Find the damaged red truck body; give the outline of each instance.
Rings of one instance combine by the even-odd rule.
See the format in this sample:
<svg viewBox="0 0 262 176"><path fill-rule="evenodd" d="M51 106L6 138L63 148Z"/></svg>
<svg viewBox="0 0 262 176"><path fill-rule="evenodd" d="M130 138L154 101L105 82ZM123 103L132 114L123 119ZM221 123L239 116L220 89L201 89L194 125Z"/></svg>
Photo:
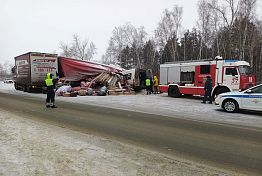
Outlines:
<svg viewBox="0 0 262 176"><path fill-rule="evenodd" d="M92 62L73 59L72 58L60 57L55 54L44 53L36 52L31 52L15 57L15 65L12 70L14 75L14 83L15 89L20 90L27 92L31 92L36 89L42 89L45 85L44 81L47 73L51 73L57 77L63 77L64 80L71 81L78 81L86 79L87 77L94 76L98 75L103 72L111 72L120 73L122 70L114 67L102 64Z"/></svg>

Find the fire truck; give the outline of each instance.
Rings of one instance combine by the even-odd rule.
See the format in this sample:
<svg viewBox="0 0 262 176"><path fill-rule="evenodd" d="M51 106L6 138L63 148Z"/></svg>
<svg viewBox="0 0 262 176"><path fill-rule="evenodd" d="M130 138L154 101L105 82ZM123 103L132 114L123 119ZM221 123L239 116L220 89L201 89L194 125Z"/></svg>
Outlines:
<svg viewBox="0 0 262 176"><path fill-rule="evenodd" d="M247 61L231 60L223 60L222 57L217 56L214 60L203 60L186 62L166 63L160 65L160 84L159 86L160 92L167 92L169 97L179 97L182 95L198 95L203 96L205 92L204 89L205 81L207 76L211 77L213 86L212 95L213 99L219 94L226 92L244 90L253 86L256 84L256 78L251 72L250 65Z"/></svg>

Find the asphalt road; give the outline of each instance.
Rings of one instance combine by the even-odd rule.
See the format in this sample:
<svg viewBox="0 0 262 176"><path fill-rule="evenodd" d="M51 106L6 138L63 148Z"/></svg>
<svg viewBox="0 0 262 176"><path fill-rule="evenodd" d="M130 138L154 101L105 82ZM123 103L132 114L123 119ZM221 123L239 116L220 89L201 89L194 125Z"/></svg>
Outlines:
<svg viewBox="0 0 262 176"><path fill-rule="evenodd" d="M169 155L181 157L201 163L250 175L262 175L262 128L252 128L216 123L193 120L187 120L177 117L169 117L128 111L105 108L88 105L77 104L60 101L56 104L60 107L56 109L49 109L45 108L43 99L32 97L27 97L20 95L13 95L0 93L0 107L6 110L27 118L38 120L55 125L87 133L91 133L97 135L101 135L108 138L115 139L127 143L136 145Z"/></svg>

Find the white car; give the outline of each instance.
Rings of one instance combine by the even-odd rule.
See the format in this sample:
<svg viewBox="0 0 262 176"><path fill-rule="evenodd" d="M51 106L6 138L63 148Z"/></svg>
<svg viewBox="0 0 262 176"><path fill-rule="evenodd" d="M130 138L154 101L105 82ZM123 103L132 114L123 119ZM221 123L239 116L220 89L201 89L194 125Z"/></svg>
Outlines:
<svg viewBox="0 0 262 176"><path fill-rule="evenodd" d="M239 109L253 110L262 111L262 84L255 86L244 91L240 92L231 92L223 93L217 96L217 97L215 100L215 104L219 105L221 107L227 112L235 112L239 111Z"/></svg>

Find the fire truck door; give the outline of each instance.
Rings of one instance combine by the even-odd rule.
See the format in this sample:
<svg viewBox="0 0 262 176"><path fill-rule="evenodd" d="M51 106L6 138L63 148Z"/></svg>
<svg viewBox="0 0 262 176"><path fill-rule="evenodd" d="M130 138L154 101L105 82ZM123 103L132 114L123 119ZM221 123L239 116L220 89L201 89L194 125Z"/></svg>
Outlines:
<svg viewBox="0 0 262 176"><path fill-rule="evenodd" d="M237 91L239 90L240 82L240 78L238 70L236 67L224 67L223 80L223 84L228 86L233 90L237 90Z"/></svg>

